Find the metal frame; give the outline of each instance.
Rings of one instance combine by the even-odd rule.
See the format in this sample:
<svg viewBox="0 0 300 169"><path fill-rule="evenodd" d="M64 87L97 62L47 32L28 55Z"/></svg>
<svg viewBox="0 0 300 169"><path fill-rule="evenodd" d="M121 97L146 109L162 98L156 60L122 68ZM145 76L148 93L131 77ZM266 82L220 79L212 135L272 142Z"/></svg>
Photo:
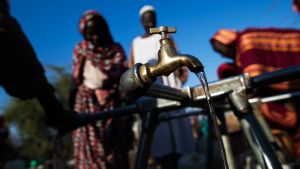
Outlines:
<svg viewBox="0 0 300 169"><path fill-rule="evenodd" d="M247 92L253 88L262 86L290 79L299 78L300 66L296 67L293 67L271 73L264 74L255 78L250 78L249 74L244 74L234 77L214 82L209 84L210 93L214 101L221 97L221 102L216 102L217 107L225 109L233 109L240 120L243 128L252 147L257 152L256 154L262 166L267 169L281 169L282 166L277 158L274 150L265 134L266 130L264 131L253 112L250 103L256 102L260 99L254 99L248 101ZM138 154L135 169L146 169L152 140L153 133L157 123L159 122L158 116L160 112L177 109L185 106L198 107L205 107L206 103L206 98L202 90L202 87L198 86L191 88L185 88L181 90L175 89L169 87L151 86L153 87L147 90L146 94L158 98L154 99L140 100L134 104L111 110L93 114L87 119L84 120L78 127L106 118L124 115L128 115L139 112L143 112L143 125L141 137L139 144ZM272 97L259 100L264 102L276 100L276 97ZM289 98L294 95L283 95L281 96L277 96L277 99L284 98ZM226 96L230 102L230 107L223 101ZM298 93L295 95L299 96L300 94Z"/></svg>
<svg viewBox="0 0 300 169"><path fill-rule="evenodd" d="M231 105L230 107L235 110L234 112L241 122L244 131L250 143L251 147L254 151L258 160L263 168L270 169L281 169L282 165L279 161L277 157L273 146L272 147L273 141L272 136L265 124L263 120L258 121L248 100L247 95L247 91L252 89L253 87L257 87L274 83L283 81L290 78L286 75L290 75L292 79L297 78L299 73L295 73L300 67L294 67L263 75L256 78L252 78L247 74L245 74L238 76L215 82L209 84L209 89L211 93L212 98L224 98L226 95ZM184 93L192 100L188 102L185 95L181 99L184 100L186 105L190 105L199 106L202 102L206 100L205 94L200 86L192 88L186 88L181 91ZM229 149L227 145L227 150L226 156L230 162L230 168L235 168L232 157L232 153L228 151ZM164 97L163 95L157 94L158 95L152 94L152 96L160 97ZM224 136L222 140L226 142L226 138ZM285 77L283 78L275 78L277 77ZM167 89L164 93L168 93ZM150 95L152 90L149 90ZM171 95L173 93L169 93Z"/></svg>

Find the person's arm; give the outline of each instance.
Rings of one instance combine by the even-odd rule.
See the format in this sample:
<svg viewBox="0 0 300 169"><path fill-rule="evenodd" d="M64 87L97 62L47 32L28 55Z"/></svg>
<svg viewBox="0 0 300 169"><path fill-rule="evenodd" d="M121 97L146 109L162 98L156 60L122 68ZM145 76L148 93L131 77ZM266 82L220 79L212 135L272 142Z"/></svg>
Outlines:
<svg viewBox="0 0 300 169"><path fill-rule="evenodd" d="M22 30L21 27L15 19L12 19L8 25L4 25L8 28L2 32L0 30L0 48L2 59L0 63L0 84L9 95L23 99L30 99L35 98L38 100L45 112L46 116L47 125L59 129L63 129L65 132L70 131L78 126L83 123L83 117L77 117L77 113L65 110L56 95L53 86L48 81L45 75L44 69L37 56L31 44ZM4 5L8 1L0 0L1 4L0 3L1 12L8 12L8 8L4 9L3 3Z"/></svg>
<svg viewBox="0 0 300 169"><path fill-rule="evenodd" d="M4 16L8 16L9 14L9 4L8 0L0 0L0 15Z"/></svg>
<svg viewBox="0 0 300 169"><path fill-rule="evenodd" d="M75 48L73 54L73 70L72 77L73 85L76 86L80 85L81 84L83 79L82 78L84 59L85 58L81 55L80 50L81 52L80 48L80 44L78 44Z"/></svg>
<svg viewBox="0 0 300 169"><path fill-rule="evenodd" d="M171 35L168 34L168 37L174 46L177 51L178 53L179 51L178 47L174 39Z"/></svg>
<svg viewBox="0 0 300 169"><path fill-rule="evenodd" d="M181 67L177 69L175 73L176 77L179 79L182 85L185 84L188 78L189 72L187 67Z"/></svg>
<svg viewBox="0 0 300 169"><path fill-rule="evenodd" d="M133 49L133 45L130 50L129 60L128 63L128 67L130 68L134 66L134 56L133 52L134 54Z"/></svg>
<svg viewBox="0 0 300 169"><path fill-rule="evenodd" d="M68 106L70 110L74 110L75 101L76 101L77 88L80 84L82 81L82 67L83 63L81 62L84 62L81 55L80 54L80 47L81 46L77 45L74 50L73 55L73 65L72 80L71 87L70 91L69 98Z"/></svg>

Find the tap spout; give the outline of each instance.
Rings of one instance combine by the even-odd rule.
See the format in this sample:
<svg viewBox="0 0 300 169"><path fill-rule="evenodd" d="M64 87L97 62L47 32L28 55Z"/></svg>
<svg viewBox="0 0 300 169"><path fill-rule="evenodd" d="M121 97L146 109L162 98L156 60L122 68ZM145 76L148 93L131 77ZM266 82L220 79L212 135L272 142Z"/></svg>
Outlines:
<svg viewBox="0 0 300 169"><path fill-rule="evenodd" d="M170 57L169 56L168 62L162 61L155 65L151 66L147 64L141 64L139 63L137 64L122 75L120 82L122 91L136 95L140 95L145 92L146 89L151 86L151 85L155 80L158 76L164 75L167 76L178 68L184 66L188 67L191 72L197 73L201 71L203 71L204 68L201 62L195 57L191 55L178 55Z"/></svg>
<svg viewBox="0 0 300 169"><path fill-rule="evenodd" d="M159 63L148 68L149 70L148 72L150 77L154 78L155 77L163 75L166 76L170 75L173 72L180 67L186 66L192 72L197 73L203 70L204 68L202 63L195 57L191 55L185 54L178 54L180 55L170 56L165 55L165 57L161 57L161 60L158 62Z"/></svg>

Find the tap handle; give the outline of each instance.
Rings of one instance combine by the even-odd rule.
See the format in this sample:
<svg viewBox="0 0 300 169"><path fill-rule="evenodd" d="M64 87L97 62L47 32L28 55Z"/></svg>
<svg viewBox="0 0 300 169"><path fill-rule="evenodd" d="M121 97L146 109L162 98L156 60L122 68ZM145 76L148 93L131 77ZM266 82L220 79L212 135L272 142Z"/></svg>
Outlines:
<svg viewBox="0 0 300 169"><path fill-rule="evenodd" d="M175 27L171 27L161 26L162 27L154 28L150 28L150 33L153 34L161 34L161 35L164 39L168 33L176 33L176 29Z"/></svg>

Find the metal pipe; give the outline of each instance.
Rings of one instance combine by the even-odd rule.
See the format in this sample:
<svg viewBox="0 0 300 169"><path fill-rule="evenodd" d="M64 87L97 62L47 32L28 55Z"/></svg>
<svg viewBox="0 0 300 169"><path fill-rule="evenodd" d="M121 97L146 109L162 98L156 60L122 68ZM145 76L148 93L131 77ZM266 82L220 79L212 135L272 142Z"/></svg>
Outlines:
<svg viewBox="0 0 300 169"><path fill-rule="evenodd" d="M253 109L248 100L247 97L246 93L243 91L238 91L230 93L228 99L236 116L239 118L242 127L250 144L250 145L254 152L257 159L263 168L268 169L282 169L282 167L277 157L274 149L269 142L261 126L253 113Z"/></svg>
<svg viewBox="0 0 300 169"><path fill-rule="evenodd" d="M256 88L266 86L272 84L295 79L300 78L300 65L295 65L297 66L294 66L278 70L273 72L265 73L261 75L251 78L252 83L252 87Z"/></svg>
<svg viewBox="0 0 300 169"><path fill-rule="evenodd" d="M300 97L300 91L296 91L298 92L294 92L283 94L278 95L262 98L255 98L249 99L249 101L252 105L252 103L260 102L265 103L279 101L286 100L294 98Z"/></svg>
<svg viewBox="0 0 300 169"><path fill-rule="evenodd" d="M146 169L149 156L150 156L151 145L153 137L154 132L157 125L159 113L155 112L145 112L142 121L142 130L140 138L138 145L138 150L135 163L135 169Z"/></svg>
<svg viewBox="0 0 300 169"><path fill-rule="evenodd" d="M191 116L203 115L207 115L210 113L205 109L201 109L201 110L190 112L172 115L168 114L160 115L159 120L161 122L169 121L175 119L185 118Z"/></svg>
<svg viewBox="0 0 300 169"><path fill-rule="evenodd" d="M254 115L255 114L249 114L245 115L241 120L241 125L248 139L253 141L249 144L251 144L252 148L257 155L255 156L260 157L262 158L258 159L263 168L270 169L282 169L282 166L277 157L275 151L269 142L268 142L266 137L257 120Z"/></svg>
<svg viewBox="0 0 300 169"><path fill-rule="evenodd" d="M184 93L179 89L174 88L162 85L156 84L152 84L152 86L146 91L145 95L157 98L161 98L171 100L179 101L183 101L189 99L188 95Z"/></svg>
<svg viewBox="0 0 300 169"><path fill-rule="evenodd" d="M134 105L130 105L112 109L113 110L107 110L102 112L91 114L83 113L79 113L78 115L79 117L77 123L72 126L68 128L62 128L60 129L58 135L57 133L57 138L59 138L63 136L67 133L78 128L91 123L101 120L114 117L118 117L128 115L130 115L138 112L139 109L138 108L136 104L132 104Z"/></svg>

